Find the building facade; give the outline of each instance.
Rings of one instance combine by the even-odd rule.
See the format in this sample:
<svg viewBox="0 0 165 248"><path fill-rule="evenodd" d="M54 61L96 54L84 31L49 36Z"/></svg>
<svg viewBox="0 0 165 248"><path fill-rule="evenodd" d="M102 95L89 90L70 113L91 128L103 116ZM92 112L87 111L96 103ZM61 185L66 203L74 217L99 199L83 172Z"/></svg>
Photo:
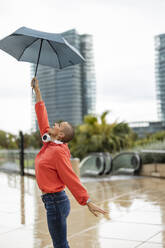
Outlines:
<svg viewBox="0 0 165 248"><path fill-rule="evenodd" d="M39 65L37 75L38 80L39 78L39 84L42 95L43 100L45 103L47 109L50 126L52 126L55 122L64 120L69 122L75 126L82 123L84 116L91 113L95 113L96 95L96 82L94 69L93 46L92 35L79 35L74 28L73 30L62 33L62 36L73 46L78 49L85 59L84 63L77 65L68 67L61 70L57 70L57 69ZM32 97L32 130L34 131L38 129L36 117L34 110L35 98L35 94ZM35 65L32 65L31 70L31 76L33 77L35 69Z"/></svg>
<svg viewBox="0 0 165 248"><path fill-rule="evenodd" d="M159 132L165 130L165 122L157 121L141 121L137 122L132 122L128 123L129 127L132 128L133 131L137 134L139 138L145 138L147 134L155 134L153 133Z"/></svg>
<svg viewBox="0 0 165 248"><path fill-rule="evenodd" d="M165 122L165 34L160 34L162 35L155 36L155 50L156 54L155 65L156 86L157 107L158 119L160 121Z"/></svg>

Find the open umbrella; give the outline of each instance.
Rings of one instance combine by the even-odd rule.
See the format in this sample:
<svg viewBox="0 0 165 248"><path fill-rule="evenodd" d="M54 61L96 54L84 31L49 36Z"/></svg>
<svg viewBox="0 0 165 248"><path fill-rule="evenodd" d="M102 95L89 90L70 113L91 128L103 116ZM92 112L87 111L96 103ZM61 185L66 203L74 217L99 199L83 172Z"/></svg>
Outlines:
<svg viewBox="0 0 165 248"><path fill-rule="evenodd" d="M25 27L21 27L13 33L0 41L0 49L1 49L17 59L18 61L22 61L29 62L36 64L35 77L37 74L38 63L39 64L56 68L61 69L73 65L78 64L85 61L81 54L62 37L61 34L43 32L31 29Z"/></svg>

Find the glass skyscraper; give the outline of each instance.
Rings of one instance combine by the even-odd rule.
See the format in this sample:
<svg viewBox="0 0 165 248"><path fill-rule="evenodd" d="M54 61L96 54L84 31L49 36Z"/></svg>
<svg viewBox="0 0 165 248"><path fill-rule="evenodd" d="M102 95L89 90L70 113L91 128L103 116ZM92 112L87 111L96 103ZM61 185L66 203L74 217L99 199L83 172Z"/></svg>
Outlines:
<svg viewBox="0 0 165 248"><path fill-rule="evenodd" d="M157 105L157 109L158 117L159 121L165 122L165 34L160 34L162 35L155 36L155 46L156 58L155 65L156 83L156 87Z"/></svg>
<svg viewBox="0 0 165 248"><path fill-rule="evenodd" d="M39 84L42 95L43 100L45 103L48 113L49 122L51 127L55 122L63 120L69 122L75 126L82 123L84 116L91 113L95 113L96 93L96 83L94 67L93 54L93 45L92 36L87 34L83 35L78 34L75 29L65 32L61 35L72 45L80 51L86 61L79 65L72 66L59 70L45 66L39 65L37 75L38 80L39 78ZM36 117L34 112L35 96L34 94L32 97L32 130L37 130L38 128ZM35 65L32 65L31 69L31 76L33 77L35 69Z"/></svg>

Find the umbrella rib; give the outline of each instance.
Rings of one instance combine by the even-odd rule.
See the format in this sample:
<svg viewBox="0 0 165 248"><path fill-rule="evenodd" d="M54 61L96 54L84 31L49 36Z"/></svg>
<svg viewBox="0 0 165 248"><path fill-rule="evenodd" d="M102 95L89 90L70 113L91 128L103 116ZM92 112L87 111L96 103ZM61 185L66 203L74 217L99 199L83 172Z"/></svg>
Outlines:
<svg viewBox="0 0 165 248"><path fill-rule="evenodd" d="M38 37L37 39L36 39L32 42L29 44L27 44L29 45L25 47L25 48L18 59L18 62L20 60L23 54L28 47L29 47L39 39Z"/></svg>
<svg viewBox="0 0 165 248"><path fill-rule="evenodd" d="M48 43L55 53L56 53L61 70L62 68L60 61L58 57L58 54L56 50L52 45L48 39L47 41Z"/></svg>

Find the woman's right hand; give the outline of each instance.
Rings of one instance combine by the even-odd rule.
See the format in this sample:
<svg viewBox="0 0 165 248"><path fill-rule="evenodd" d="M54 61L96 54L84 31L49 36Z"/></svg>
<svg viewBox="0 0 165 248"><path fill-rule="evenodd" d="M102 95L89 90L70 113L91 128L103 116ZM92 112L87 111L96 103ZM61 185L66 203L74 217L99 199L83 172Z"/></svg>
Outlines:
<svg viewBox="0 0 165 248"><path fill-rule="evenodd" d="M31 82L31 85L32 89L36 90L39 89L39 85L38 80L36 77L34 77Z"/></svg>
<svg viewBox="0 0 165 248"><path fill-rule="evenodd" d="M87 203L88 208L91 213L97 217L98 217L98 213L104 214L102 215L108 214L108 211L106 211L100 208L92 202L88 202L90 203Z"/></svg>

